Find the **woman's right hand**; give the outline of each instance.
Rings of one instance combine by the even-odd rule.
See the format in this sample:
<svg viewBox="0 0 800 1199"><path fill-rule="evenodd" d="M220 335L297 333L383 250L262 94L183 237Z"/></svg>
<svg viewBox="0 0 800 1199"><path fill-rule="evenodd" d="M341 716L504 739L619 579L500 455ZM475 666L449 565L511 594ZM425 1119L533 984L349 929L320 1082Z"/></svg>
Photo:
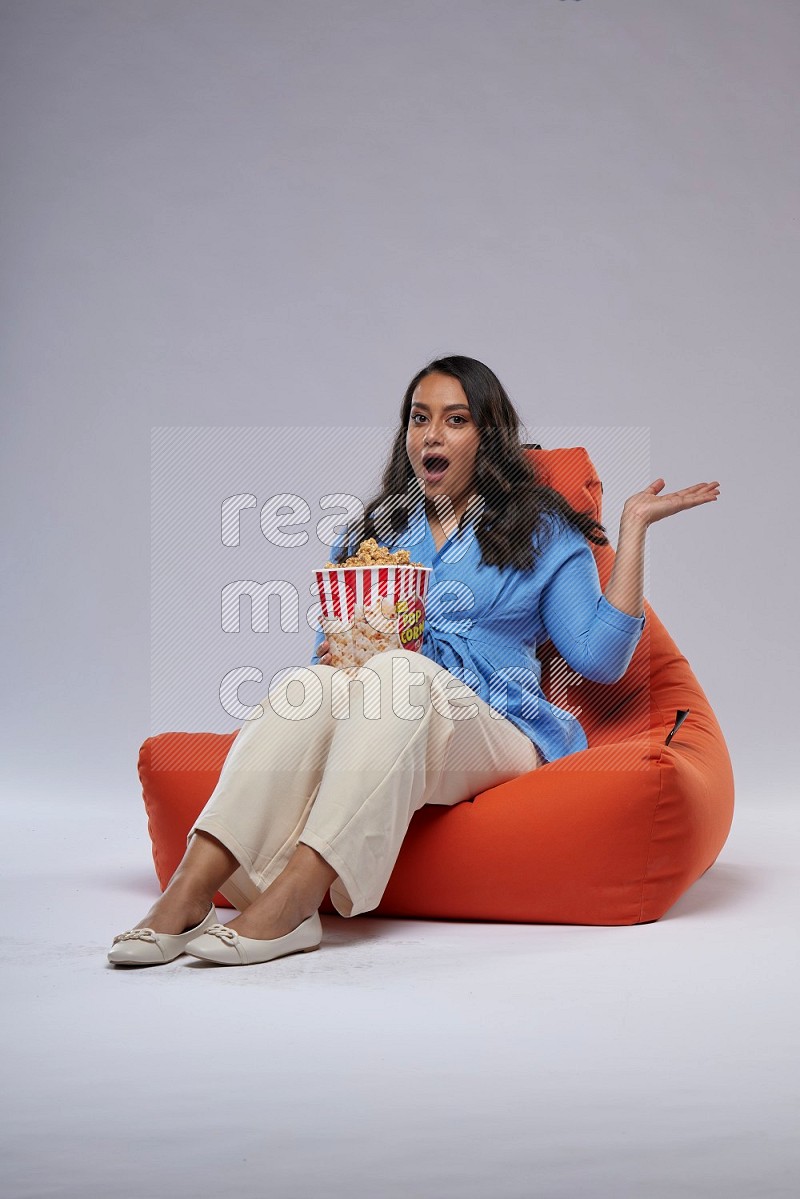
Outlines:
<svg viewBox="0 0 800 1199"><path fill-rule="evenodd" d="M332 658L329 644L327 640L323 640L316 649L318 664L332 665Z"/></svg>

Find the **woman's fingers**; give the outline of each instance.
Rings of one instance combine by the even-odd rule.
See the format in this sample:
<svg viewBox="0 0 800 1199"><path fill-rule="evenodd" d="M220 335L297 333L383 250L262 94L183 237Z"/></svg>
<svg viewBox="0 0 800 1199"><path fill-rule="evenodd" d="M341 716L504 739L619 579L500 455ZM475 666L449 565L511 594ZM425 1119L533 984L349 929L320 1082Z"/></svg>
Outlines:
<svg viewBox="0 0 800 1199"><path fill-rule="evenodd" d="M655 480L642 492L630 497L624 506L623 515L628 517L631 521L648 525L679 512L718 499L721 484L717 481L697 483L674 492L664 493L665 480L660 477Z"/></svg>
<svg viewBox="0 0 800 1199"><path fill-rule="evenodd" d="M662 500L670 500L677 496L693 502L705 502L709 499L714 498L719 494L720 485L718 481L709 482L701 482L658 497ZM648 489L654 493L660 492L665 485L665 481L660 478L649 485Z"/></svg>
<svg viewBox="0 0 800 1199"><path fill-rule="evenodd" d="M687 488L683 489L676 493L687 501L692 504L704 503L717 498L719 494L719 482L713 482L711 483L699 483Z"/></svg>
<svg viewBox="0 0 800 1199"><path fill-rule="evenodd" d="M318 662L321 664L331 665L332 661L329 644L327 640L323 640L317 647L317 654Z"/></svg>

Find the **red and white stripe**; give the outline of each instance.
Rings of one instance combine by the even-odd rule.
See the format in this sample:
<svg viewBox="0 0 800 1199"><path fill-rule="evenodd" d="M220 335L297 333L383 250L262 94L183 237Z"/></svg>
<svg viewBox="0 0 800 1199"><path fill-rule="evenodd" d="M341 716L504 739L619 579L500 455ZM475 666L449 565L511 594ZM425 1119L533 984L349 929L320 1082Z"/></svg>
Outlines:
<svg viewBox="0 0 800 1199"><path fill-rule="evenodd" d="M419 596L424 604L431 568L402 566L378 566L374 567L345 567L317 570L315 574L323 616L346 622L351 618L354 607L371 607L381 598L389 598L396 603L399 599Z"/></svg>

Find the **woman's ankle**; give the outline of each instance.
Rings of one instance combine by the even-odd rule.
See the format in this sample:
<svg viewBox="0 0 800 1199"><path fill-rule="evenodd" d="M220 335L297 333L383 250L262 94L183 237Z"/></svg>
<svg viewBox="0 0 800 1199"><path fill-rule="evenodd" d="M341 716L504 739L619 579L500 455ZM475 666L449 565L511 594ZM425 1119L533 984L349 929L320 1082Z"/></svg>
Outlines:
<svg viewBox="0 0 800 1199"><path fill-rule="evenodd" d="M198 878L193 874L183 874L179 866L169 883L164 893L164 897L168 896L180 902L191 904L204 904L207 912L218 889L212 882Z"/></svg>
<svg viewBox="0 0 800 1199"><path fill-rule="evenodd" d="M200 923L209 912L213 897L208 898L203 894L192 893L188 891L182 892L180 887L173 888L171 884L166 891L158 898L144 918L136 927L152 927L154 931L170 934L179 934Z"/></svg>

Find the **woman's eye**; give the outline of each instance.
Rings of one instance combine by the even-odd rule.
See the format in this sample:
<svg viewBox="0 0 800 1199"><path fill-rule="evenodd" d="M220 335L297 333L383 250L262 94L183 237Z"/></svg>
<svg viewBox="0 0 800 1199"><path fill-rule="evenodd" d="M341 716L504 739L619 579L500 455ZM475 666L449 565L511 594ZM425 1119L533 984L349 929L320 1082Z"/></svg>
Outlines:
<svg viewBox="0 0 800 1199"><path fill-rule="evenodd" d="M410 423L414 425L419 424L427 419L424 414L418 413L412 413L410 417ZM456 414L447 419L451 421L456 421L461 425L469 423L465 417Z"/></svg>

